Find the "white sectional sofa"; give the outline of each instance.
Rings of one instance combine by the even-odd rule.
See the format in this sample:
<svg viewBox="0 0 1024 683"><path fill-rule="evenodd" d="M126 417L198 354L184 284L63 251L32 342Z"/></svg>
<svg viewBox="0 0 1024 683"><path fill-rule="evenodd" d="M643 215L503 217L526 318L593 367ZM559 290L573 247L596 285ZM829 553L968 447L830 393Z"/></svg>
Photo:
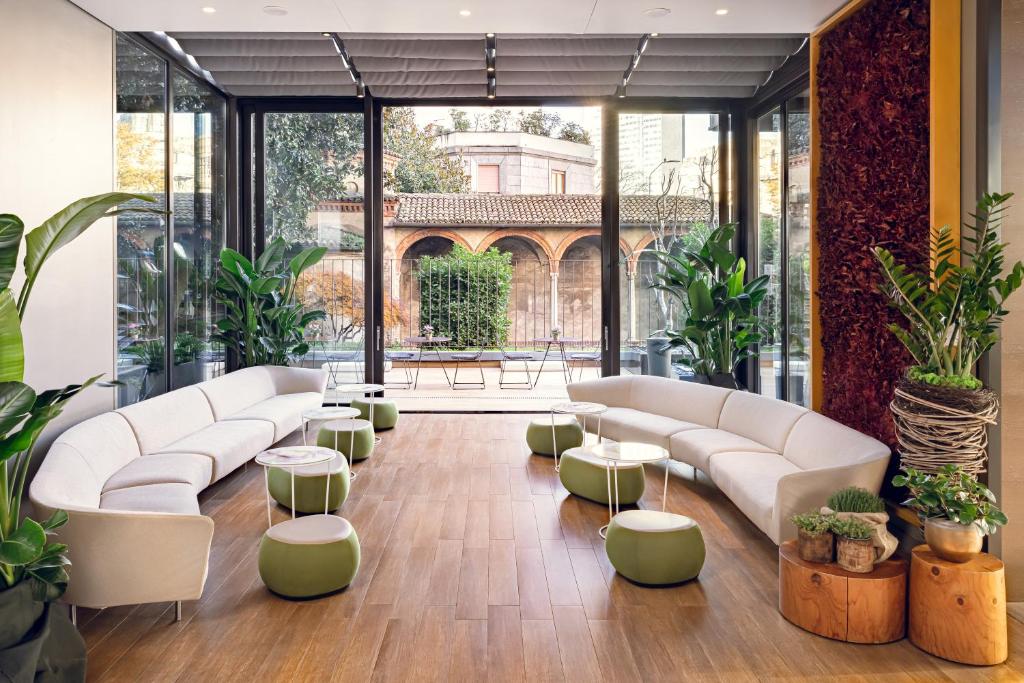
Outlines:
<svg viewBox="0 0 1024 683"><path fill-rule="evenodd" d="M702 470L776 545L796 535L790 516L819 508L834 490L853 485L878 493L891 453L886 445L817 413L796 405L751 393L651 376L620 376L572 384L567 388L571 400L592 401L610 406L601 419L601 436L616 441L638 441L667 447L673 459ZM587 431L597 432L597 420L587 420Z"/></svg>
<svg viewBox="0 0 1024 683"><path fill-rule="evenodd" d="M61 508L69 512L69 524L60 530L60 541L69 545L71 579L65 599L68 603L94 608L139 603L199 599L204 586L214 523L200 513L197 494L300 426L302 410L322 405L328 375L323 370L265 366L245 369L85 420L62 434L52 445L30 486L30 499L44 515Z"/></svg>

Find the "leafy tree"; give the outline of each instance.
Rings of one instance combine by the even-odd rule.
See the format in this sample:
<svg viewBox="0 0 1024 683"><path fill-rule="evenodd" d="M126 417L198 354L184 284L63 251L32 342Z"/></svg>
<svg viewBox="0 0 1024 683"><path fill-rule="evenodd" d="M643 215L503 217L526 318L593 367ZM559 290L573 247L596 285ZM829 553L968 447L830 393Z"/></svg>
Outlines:
<svg viewBox="0 0 1024 683"><path fill-rule="evenodd" d="M507 131L511 121L512 113L509 109L497 108L491 110L487 122L487 131Z"/></svg>
<svg viewBox="0 0 1024 683"><path fill-rule="evenodd" d="M558 135L558 139L587 145L591 145L591 139L589 134L580 124L573 122L566 122L562 127Z"/></svg>
<svg viewBox="0 0 1024 683"><path fill-rule="evenodd" d="M385 173L384 186L386 191L408 193L456 193L469 191L469 177L464 173L460 158L451 158L437 146L435 136L417 125L413 108L407 107L391 107L384 109L383 124L383 138L384 148L399 157L395 170Z"/></svg>
<svg viewBox="0 0 1024 683"><path fill-rule="evenodd" d="M470 130L470 122L468 116L464 110L463 110L453 108L448 111L453 124L453 130L456 132L465 132Z"/></svg>
<svg viewBox="0 0 1024 683"><path fill-rule="evenodd" d="M533 134L547 137L551 137L553 133L561 124L561 118L557 113L551 112L547 112L541 109L536 109L529 112L520 110L517 122L520 131L524 133Z"/></svg>
<svg viewBox="0 0 1024 683"><path fill-rule="evenodd" d="M134 130L127 119L117 122L116 132L117 188L126 191L149 192L162 194L164 190L163 135L150 135Z"/></svg>
<svg viewBox="0 0 1024 683"><path fill-rule="evenodd" d="M340 268L330 268L332 261L326 261L320 267L307 271L300 276L297 286L306 309L323 309L326 313L326 319L317 323L311 323L307 331L309 337L314 331L315 324L323 334L314 336L332 340L336 344L358 339L365 334L365 294L363 281L355 278ZM384 303L384 328L389 329L401 326L406 322L400 304L393 297L386 297Z"/></svg>

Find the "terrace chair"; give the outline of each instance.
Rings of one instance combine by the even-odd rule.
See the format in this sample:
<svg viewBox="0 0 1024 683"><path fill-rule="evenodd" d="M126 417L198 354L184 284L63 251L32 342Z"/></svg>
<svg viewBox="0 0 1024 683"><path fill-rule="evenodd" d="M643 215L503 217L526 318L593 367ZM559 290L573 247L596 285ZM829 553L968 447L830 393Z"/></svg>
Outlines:
<svg viewBox="0 0 1024 683"><path fill-rule="evenodd" d="M528 351L522 351L515 347L512 351L501 347L501 356L499 378L499 389L510 388L521 388L533 389L534 385L528 363L533 359L533 353ZM526 376L526 381L505 381L505 373L525 372ZM523 370L510 370L507 364L523 362Z"/></svg>
<svg viewBox="0 0 1024 683"><path fill-rule="evenodd" d="M467 389L471 388L486 389L486 380L484 374L482 362L482 348L478 348L474 351L470 350L449 353L450 359L455 362L455 369L451 384L452 390L457 390L461 388ZM480 378L479 382L475 380L458 382L458 373L461 366L467 363L471 364L475 363L478 367Z"/></svg>
<svg viewBox="0 0 1024 683"><path fill-rule="evenodd" d="M582 351L580 352L573 352L569 353L568 365L570 382L573 381L573 371L578 368L579 372L579 376L577 381L582 381L585 363L597 361L596 369L597 377L601 378L601 366L600 368L601 355L601 351Z"/></svg>
<svg viewBox="0 0 1024 683"><path fill-rule="evenodd" d="M389 383L405 389L410 389L413 384L413 377L408 362L415 360L416 354L411 351L398 350L394 351L385 350L385 360L394 362L396 361L403 362L404 381L393 382ZM385 385L390 384L385 381Z"/></svg>

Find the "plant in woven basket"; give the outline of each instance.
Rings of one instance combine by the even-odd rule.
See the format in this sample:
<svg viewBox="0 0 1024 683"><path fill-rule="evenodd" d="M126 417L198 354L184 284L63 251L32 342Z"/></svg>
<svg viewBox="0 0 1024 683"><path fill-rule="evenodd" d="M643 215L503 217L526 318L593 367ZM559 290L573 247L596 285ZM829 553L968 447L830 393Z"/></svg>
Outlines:
<svg viewBox="0 0 1024 683"><path fill-rule="evenodd" d="M871 526L855 518L837 518L832 521L831 528L832 532L836 537L836 557L838 565L848 571L859 573L868 573L872 571L877 557L872 541L872 534L873 530Z"/></svg>
<svg viewBox="0 0 1024 683"><path fill-rule="evenodd" d="M837 491L830 496L827 501L827 507L836 512L873 513L884 512L884 503L880 497L860 487L851 486Z"/></svg>
<svg viewBox="0 0 1024 683"><path fill-rule="evenodd" d="M807 513L794 515L791 520L798 530L797 543L797 548L800 558L809 562L824 563L831 562L834 556L834 539L831 529L835 516L812 512Z"/></svg>
<svg viewBox="0 0 1024 683"><path fill-rule="evenodd" d="M999 407L994 393L985 389L973 372L980 357L997 342L999 328L1006 314L1005 301L1024 282L1024 264L1018 262L1006 269L1005 244L999 240L999 226L1012 194L985 194L979 201L971 222L964 223L963 239L972 246L963 253L949 226L933 229L930 240L930 269L917 269L897 262L891 252L878 245L873 250L884 278L879 288L905 319L905 324L889 324L890 331L904 344L916 363L898 385L891 405L903 466L934 472L947 463L961 465L971 473L985 472L987 439L986 427L994 422Z"/></svg>
<svg viewBox="0 0 1024 683"><path fill-rule="evenodd" d="M871 540L872 530L870 526L856 519L851 518L845 519L835 518L831 520L830 529L835 535L840 537L855 540Z"/></svg>

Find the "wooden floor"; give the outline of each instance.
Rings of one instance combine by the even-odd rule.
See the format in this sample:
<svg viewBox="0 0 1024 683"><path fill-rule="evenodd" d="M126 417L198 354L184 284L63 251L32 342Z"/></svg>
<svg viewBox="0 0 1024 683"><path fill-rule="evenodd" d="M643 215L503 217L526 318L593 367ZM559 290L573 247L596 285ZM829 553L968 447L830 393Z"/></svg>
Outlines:
<svg viewBox="0 0 1024 683"><path fill-rule="evenodd" d="M202 507L216 522L209 576L202 600L185 606L183 622L174 623L170 604L79 611L80 627L89 647L89 679L109 681L459 681L724 681L791 680L864 681L971 681L1024 679L1021 625L1012 619L1010 665L985 669L957 665L928 656L906 641L882 646L857 646L815 637L789 624L777 613L777 548L705 480L684 466L674 465L668 508L698 520L707 543L707 562L698 580L668 589L641 588L616 575L607 561L597 529L606 521L607 508L569 496L559 483L550 459L528 455L523 437L528 417L519 415L406 415L364 464L341 513L354 524L362 544L362 564L355 582L344 592L312 601L287 601L269 594L257 576L256 547L266 524L262 471L252 464L203 493ZM661 470L649 467L644 507L661 507ZM276 521L287 517L285 509L274 509Z"/></svg>

